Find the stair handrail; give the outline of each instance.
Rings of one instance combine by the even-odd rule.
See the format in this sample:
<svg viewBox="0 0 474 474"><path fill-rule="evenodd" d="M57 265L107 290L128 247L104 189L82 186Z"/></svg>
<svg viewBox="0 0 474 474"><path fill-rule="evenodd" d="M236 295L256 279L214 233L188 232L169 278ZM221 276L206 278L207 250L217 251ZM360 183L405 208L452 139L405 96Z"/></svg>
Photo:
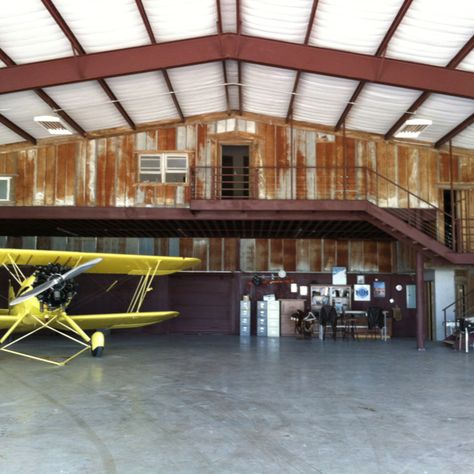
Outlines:
<svg viewBox="0 0 474 474"><path fill-rule="evenodd" d="M459 302L473 294L474 294L474 289L473 289L466 294L456 299L451 303L442 309L444 316L444 323L445 337L447 337L447 321L448 323L447 314L447 310L453 306L455 306L454 310L453 311L454 316L454 320L451 319L450 321L455 321L459 319L456 314L456 306ZM470 311L470 309L474 309L474 308L469 308Z"/></svg>

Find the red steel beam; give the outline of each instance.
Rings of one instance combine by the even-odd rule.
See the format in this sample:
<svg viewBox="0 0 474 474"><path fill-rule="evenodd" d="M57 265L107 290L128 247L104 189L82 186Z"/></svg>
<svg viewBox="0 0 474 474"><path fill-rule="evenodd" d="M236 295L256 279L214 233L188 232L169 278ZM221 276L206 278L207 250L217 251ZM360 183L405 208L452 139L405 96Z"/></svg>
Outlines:
<svg viewBox="0 0 474 474"><path fill-rule="evenodd" d="M34 145L38 144L37 143L36 139L18 126L7 118L4 115L0 114L0 122L15 133Z"/></svg>
<svg viewBox="0 0 474 474"><path fill-rule="evenodd" d="M82 56L87 56L85 51L64 19L51 0L41 0L43 4L60 28L78 54ZM103 78L97 78L100 86L112 102L112 103L132 129L135 130L136 126L117 98Z"/></svg>
<svg viewBox="0 0 474 474"><path fill-rule="evenodd" d="M226 101L227 113L230 114L231 110L229 89L226 66L226 62L222 60L222 67L224 82ZM220 36L223 32L222 23L222 18L221 5L220 0L216 0L217 25L217 31Z"/></svg>
<svg viewBox="0 0 474 474"><path fill-rule="evenodd" d="M431 93L424 91L409 108L394 124L385 135L384 138L388 141L407 119L411 117L422 104L427 100ZM453 69L457 67L462 61L474 48L474 34L470 39L461 49L451 60L446 67L446 69Z"/></svg>
<svg viewBox="0 0 474 474"><path fill-rule="evenodd" d="M124 75L227 59L260 64L294 70L371 82L392 86L423 90L474 99L473 73L464 71L400 60L382 58L356 53L289 43L276 40L227 33L222 35L217 35L97 53L19 65L12 67L0 68L0 93L10 92Z"/></svg>
<svg viewBox="0 0 474 474"><path fill-rule="evenodd" d="M473 113L466 119L453 129L445 135L434 144L435 148L439 148L448 141L452 139L453 137L457 135L470 126L474 123L474 113Z"/></svg>
<svg viewBox="0 0 474 474"><path fill-rule="evenodd" d="M410 7L413 0L405 0L391 25L384 37L375 54L375 56L380 57L384 55L386 49L396 30ZM365 81L359 83L357 87L336 124L335 129L337 131L339 130L364 87L366 83Z"/></svg>

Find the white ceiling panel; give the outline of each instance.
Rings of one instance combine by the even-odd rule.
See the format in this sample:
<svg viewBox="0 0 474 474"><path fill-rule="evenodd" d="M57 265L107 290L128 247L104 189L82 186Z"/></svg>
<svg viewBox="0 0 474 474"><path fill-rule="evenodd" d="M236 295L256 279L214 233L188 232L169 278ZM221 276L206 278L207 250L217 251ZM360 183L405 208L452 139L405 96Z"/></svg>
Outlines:
<svg viewBox="0 0 474 474"><path fill-rule="evenodd" d="M387 48L387 57L442 66L447 65L450 61L471 37L474 30L474 2L470 0L451 0L447 2L436 0L414 0L403 20L397 29Z"/></svg>
<svg viewBox="0 0 474 474"><path fill-rule="evenodd" d="M14 143L22 142L25 141L24 138L18 135L5 126L4 127L1 123L0 126L0 144L3 145Z"/></svg>
<svg viewBox="0 0 474 474"><path fill-rule="evenodd" d="M366 54L374 54L378 48L398 12L403 0L320 0L318 4L315 21L309 43L310 45L335 49L351 51Z"/></svg>
<svg viewBox="0 0 474 474"><path fill-rule="evenodd" d="M385 134L398 119L420 95L419 91L373 84L366 84L347 118L347 128L351 129L383 134Z"/></svg>
<svg viewBox="0 0 474 474"><path fill-rule="evenodd" d="M293 108L293 119L298 120L334 126L337 122L359 82L355 81L312 74L303 73L300 78Z"/></svg>
<svg viewBox="0 0 474 474"><path fill-rule="evenodd" d="M78 1L64 0L54 0L55 5L83 48L88 53L149 44L149 38L134 0L82 0Z"/></svg>
<svg viewBox="0 0 474 474"><path fill-rule="evenodd" d="M75 120L84 130L89 131L128 126L128 125L103 91L97 82L82 82L82 83L46 88L45 92L62 107L65 112Z"/></svg>
<svg viewBox="0 0 474 474"><path fill-rule="evenodd" d="M3 0L1 4L0 23L0 47L10 56L12 60L19 64L51 59L61 57L72 56L72 50L69 42L40 0L25 0L15 1Z"/></svg>
<svg viewBox="0 0 474 474"><path fill-rule="evenodd" d="M230 109L233 110L239 110L239 97L238 74L238 65L237 61L226 61L227 81L229 85L228 89L229 93Z"/></svg>
<svg viewBox="0 0 474 474"><path fill-rule="evenodd" d="M294 0L290 2L287 0L241 0L241 9L242 33L250 35L264 37L291 42L303 43L311 14L312 0Z"/></svg>
<svg viewBox="0 0 474 474"><path fill-rule="evenodd" d="M454 146L457 146L466 148L470 149L474 149L474 125L472 125L466 129L462 132L453 138L452 142Z"/></svg>
<svg viewBox="0 0 474 474"><path fill-rule="evenodd" d="M217 9L215 0L144 0L143 3L148 17L153 29L156 40L160 42L164 42L188 38L217 34Z"/></svg>
<svg viewBox="0 0 474 474"><path fill-rule="evenodd" d="M34 116L47 115L54 115L52 109L44 102L32 91L20 92L0 95L0 113L6 117L16 125L31 135L36 138L41 138L52 137L48 132L34 121Z"/></svg>
<svg viewBox="0 0 474 474"><path fill-rule="evenodd" d="M142 123L168 119L179 118L178 114L165 81L161 72L157 71L148 73L107 79L107 82L122 105L135 123Z"/></svg>
<svg viewBox="0 0 474 474"><path fill-rule="evenodd" d="M432 94L416 112L416 118L432 120L433 124L427 128L419 135L418 139L431 142L435 142L452 130L474 112L474 100L459 98L436 94Z"/></svg>
<svg viewBox="0 0 474 474"><path fill-rule="evenodd" d="M471 53L466 56L462 62L458 65L457 69L466 70L464 71L474 72L474 51L471 52Z"/></svg>
<svg viewBox="0 0 474 474"><path fill-rule="evenodd" d="M237 31L236 22L236 0L220 0L222 24L222 28L224 33L234 33Z"/></svg>
<svg viewBox="0 0 474 474"><path fill-rule="evenodd" d="M293 88L296 75L295 71L288 70L253 64L244 63L242 67L243 95L243 107L245 111L269 115L279 117L286 117Z"/></svg>
<svg viewBox="0 0 474 474"><path fill-rule="evenodd" d="M190 116L222 111L225 111L227 107L226 103L225 88L222 64L221 62L217 62L172 69L168 70L169 77L181 108L185 116Z"/></svg>

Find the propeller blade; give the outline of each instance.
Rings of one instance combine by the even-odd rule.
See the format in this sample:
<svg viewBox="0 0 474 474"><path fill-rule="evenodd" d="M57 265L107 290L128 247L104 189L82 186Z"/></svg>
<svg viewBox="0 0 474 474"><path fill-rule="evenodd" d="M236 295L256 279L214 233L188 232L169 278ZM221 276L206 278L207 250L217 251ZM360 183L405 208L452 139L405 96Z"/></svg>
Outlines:
<svg viewBox="0 0 474 474"><path fill-rule="evenodd" d="M47 281L40 285L26 292L14 299L9 302L9 306L14 306L40 294L41 293L51 288L57 284L62 281L62 277L57 277Z"/></svg>
<svg viewBox="0 0 474 474"><path fill-rule="evenodd" d="M70 270L63 274L62 273L62 278L65 280L71 279L88 270L94 266L102 261L102 258L96 258L94 259L89 261Z"/></svg>
<svg viewBox="0 0 474 474"><path fill-rule="evenodd" d="M23 302L44 292L53 287L62 281L66 280L71 279L88 270L94 266L102 261L102 258L96 258L89 261L72 269L65 273L49 280L38 286L26 292L20 296L14 299L9 302L9 306L13 306Z"/></svg>

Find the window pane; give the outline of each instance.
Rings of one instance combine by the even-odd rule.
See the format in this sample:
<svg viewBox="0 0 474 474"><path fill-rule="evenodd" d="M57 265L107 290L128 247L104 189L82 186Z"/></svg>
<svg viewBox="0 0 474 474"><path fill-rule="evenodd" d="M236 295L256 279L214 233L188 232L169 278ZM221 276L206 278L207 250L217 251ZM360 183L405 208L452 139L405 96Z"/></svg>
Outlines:
<svg viewBox="0 0 474 474"><path fill-rule="evenodd" d="M168 171L165 175L165 182L168 183L185 183L186 181L186 173L182 173L178 172L168 173Z"/></svg>
<svg viewBox="0 0 474 474"><path fill-rule="evenodd" d="M140 182L161 182L161 174L159 173L140 173Z"/></svg>
<svg viewBox="0 0 474 474"><path fill-rule="evenodd" d="M161 163L161 158L158 156L141 156L140 161L140 169L143 170L155 170L159 172L160 171Z"/></svg>
<svg viewBox="0 0 474 474"><path fill-rule="evenodd" d="M0 200L8 200L8 180L6 179L0 179Z"/></svg>
<svg viewBox="0 0 474 474"><path fill-rule="evenodd" d="M167 169L184 170L188 169L187 168L187 158L185 157L173 156L168 156L167 159Z"/></svg>

